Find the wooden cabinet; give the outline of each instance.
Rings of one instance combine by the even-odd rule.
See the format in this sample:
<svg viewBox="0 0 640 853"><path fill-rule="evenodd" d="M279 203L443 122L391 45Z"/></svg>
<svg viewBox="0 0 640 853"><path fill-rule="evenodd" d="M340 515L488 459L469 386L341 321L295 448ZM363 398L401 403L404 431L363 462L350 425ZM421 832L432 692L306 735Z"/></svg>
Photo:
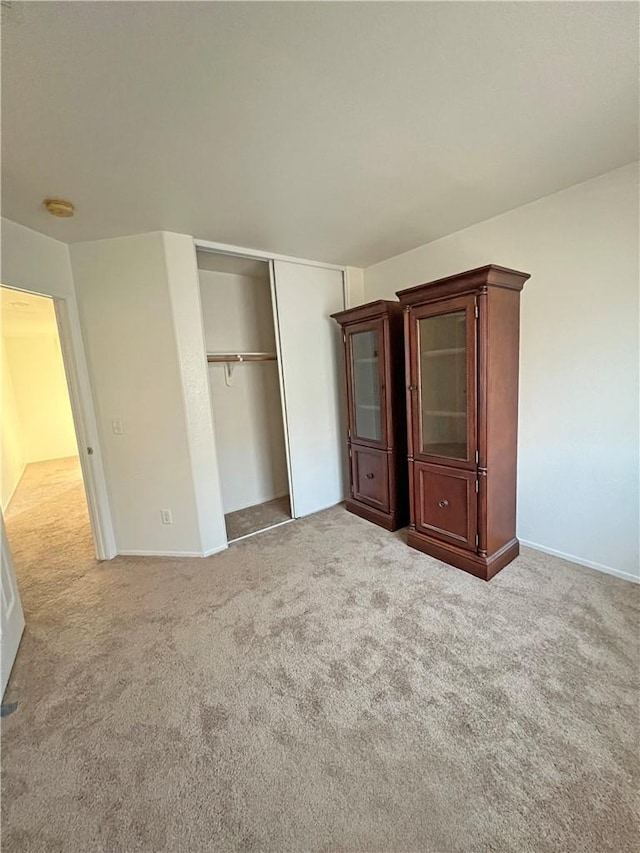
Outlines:
<svg viewBox="0 0 640 853"><path fill-rule="evenodd" d="M402 310L399 303L381 300L331 315L342 326L343 332L347 396L348 446L350 469L350 486L346 506L351 511L390 530L407 525L408 517L406 453L406 418L403 325Z"/></svg>
<svg viewBox="0 0 640 853"><path fill-rule="evenodd" d="M398 292L405 318L410 516L408 544L487 581L519 554L519 544L515 534L519 331L519 295L529 274L491 265Z"/></svg>

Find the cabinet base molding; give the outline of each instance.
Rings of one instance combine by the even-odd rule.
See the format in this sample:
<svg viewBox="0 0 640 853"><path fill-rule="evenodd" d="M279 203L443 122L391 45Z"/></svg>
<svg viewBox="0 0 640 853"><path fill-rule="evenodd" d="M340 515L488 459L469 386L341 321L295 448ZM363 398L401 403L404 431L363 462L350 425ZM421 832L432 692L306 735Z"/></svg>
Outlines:
<svg viewBox="0 0 640 853"><path fill-rule="evenodd" d="M487 581L492 578L519 555L519 542L517 538L513 539L491 555L484 557L469 551L449 545L409 529L407 540L408 545L446 563Z"/></svg>
<svg viewBox="0 0 640 853"><path fill-rule="evenodd" d="M404 526L405 526L395 513L385 513L356 501L347 498L345 502L346 509L351 512L392 532Z"/></svg>

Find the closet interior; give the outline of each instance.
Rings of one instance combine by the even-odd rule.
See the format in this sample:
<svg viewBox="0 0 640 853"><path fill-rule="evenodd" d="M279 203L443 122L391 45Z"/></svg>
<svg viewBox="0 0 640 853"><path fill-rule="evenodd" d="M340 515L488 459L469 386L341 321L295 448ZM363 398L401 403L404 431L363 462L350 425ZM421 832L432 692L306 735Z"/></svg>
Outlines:
<svg viewBox="0 0 640 853"><path fill-rule="evenodd" d="M199 250L197 254L211 402L227 537L231 542L292 519L282 402L277 355L276 336L268 262Z"/></svg>

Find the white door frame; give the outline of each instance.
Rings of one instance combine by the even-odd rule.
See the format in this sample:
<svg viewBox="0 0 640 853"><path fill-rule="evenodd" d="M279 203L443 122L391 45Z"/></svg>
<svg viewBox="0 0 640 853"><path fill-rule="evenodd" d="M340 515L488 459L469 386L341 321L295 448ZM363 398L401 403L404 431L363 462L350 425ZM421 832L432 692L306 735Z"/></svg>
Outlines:
<svg viewBox="0 0 640 853"><path fill-rule="evenodd" d="M74 338L68 302L66 298L15 286L1 284L7 289L36 295L51 300L54 308L79 456L96 559L100 561L111 559L117 555L112 519L97 432L92 439L87 424L87 412L95 425L94 409L88 382L88 374L83 352L74 347ZM80 381L81 374L87 378L84 383Z"/></svg>
<svg viewBox="0 0 640 853"><path fill-rule="evenodd" d="M230 244L226 244L210 241L194 239L196 251L198 250L256 260L269 261L278 260L331 269L345 271L345 266L321 262L268 252L241 247Z"/></svg>

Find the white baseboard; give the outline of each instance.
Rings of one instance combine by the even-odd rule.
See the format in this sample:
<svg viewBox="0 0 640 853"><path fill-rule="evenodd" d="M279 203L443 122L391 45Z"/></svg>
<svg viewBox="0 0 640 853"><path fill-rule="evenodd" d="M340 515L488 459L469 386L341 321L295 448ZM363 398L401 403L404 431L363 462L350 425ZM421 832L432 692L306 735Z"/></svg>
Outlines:
<svg viewBox="0 0 640 853"><path fill-rule="evenodd" d="M202 552L178 551L166 551L144 550L118 550L118 556L129 556L152 557L173 557L180 558L184 557L189 558L201 557L203 556Z"/></svg>
<svg viewBox="0 0 640 853"><path fill-rule="evenodd" d="M535 543L523 539L519 539L520 543L525 546L544 553L561 558L584 567L615 576L630 582L640 584L640 576L631 574L608 566L591 561Z"/></svg>
<svg viewBox="0 0 640 853"><path fill-rule="evenodd" d="M224 551L228 549L228 544L218 546L214 548L207 550L199 556L201 556L204 558L211 556Z"/></svg>
<svg viewBox="0 0 640 853"><path fill-rule="evenodd" d="M12 500L15 495L17 489L25 472L28 463L24 463L21 472L16 481L12 489L4 506L2 511L6 514L10 506Z"/></svg>
<svg viewBox="0 0 640 853"><path fill-rule="evenodd" d="M161 557L186 558L203 558L211 556L228 549L228 545L226 544L203 552L180 551L132 550L119 550L117 556Z"/></svg>

